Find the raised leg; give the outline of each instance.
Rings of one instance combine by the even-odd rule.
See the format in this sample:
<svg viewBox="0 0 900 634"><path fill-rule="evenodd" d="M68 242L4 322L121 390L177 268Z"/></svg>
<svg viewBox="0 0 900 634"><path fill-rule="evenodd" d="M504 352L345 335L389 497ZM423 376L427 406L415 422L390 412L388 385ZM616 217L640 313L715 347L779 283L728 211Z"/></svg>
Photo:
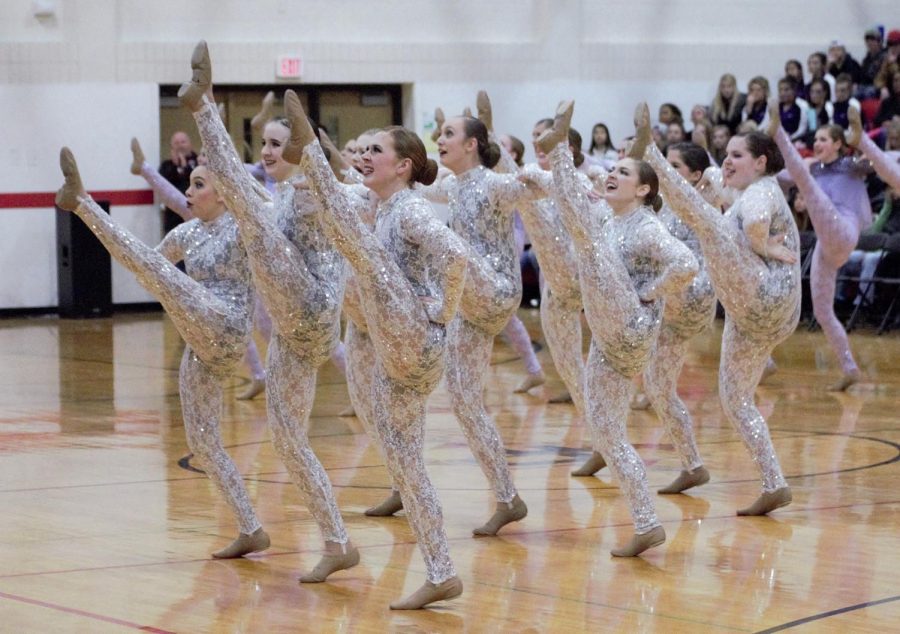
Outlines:
<svg viewBox="0 0 900 634"><path fill-rule="evenodd" d="M884 152L865 134L861 134L858 145L858 149L869 159L876 173L879 177L883 181L896 190L900 190L900 164L897 160L890 157Z"/></svg>

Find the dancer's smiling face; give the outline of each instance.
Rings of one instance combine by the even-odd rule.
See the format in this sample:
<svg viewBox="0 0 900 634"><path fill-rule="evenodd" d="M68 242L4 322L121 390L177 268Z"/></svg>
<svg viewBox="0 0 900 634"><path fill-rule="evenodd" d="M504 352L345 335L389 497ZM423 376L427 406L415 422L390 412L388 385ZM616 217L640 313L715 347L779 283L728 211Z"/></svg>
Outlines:
<svg viewBox="0 0 900 634"><path fill-rule="evenodd" d="M224 200L217 190L215 176L204 166L198 166L190 174L190 184L185 194L187 201L187 205L193 216L203 221L210 221L216 219L226 211Z"/></svg>
<svg viewBox="0 0 900 634"><path fill-rule="evenodd" d="M263 144L261 155L263 166L267 174L276 181L282 181L287 179L295 167L282 158L283 148L289 137L291 130L279 121L271 121L265 126L263 136Z"/></svg>
<svg viewBox="0 0 900 634"><path fill-rule="evenodd" d="M639 176L638 165L634 159L626 158L617 162L614 169L607 177L605 189L605 199L612 209L617 212L623 212L642 204L650 191L650 187L642 183Z"/></svg>
<svg viewBox="0 0 900 634"><path fill-rule="evenodd" d="M743 190L766 173L766 156L754 157L748 149L745 138L740 136L730 138L727 148L727 154L722 167L725 185L739 190Z"/></svg>
<svg viewBox="0 0 900 634"><path fill-rule="evenodd" d="M369 138L367 150L362 156L362 171L364 178L363 182L365 186L373 190L383 199L401 187L408 185L410 177L412 162L409 158L402 158L397 155L391 135L386 132L379 132Z"/></svg>
<svg viewBox="0 0 900 634"><path fill-rule="evenodd" d="M831 131L831 126L823 126L816 131L813 148L816 159L824 163L831 163L839 158L843 144L840 138L836 139Z"/></svg>

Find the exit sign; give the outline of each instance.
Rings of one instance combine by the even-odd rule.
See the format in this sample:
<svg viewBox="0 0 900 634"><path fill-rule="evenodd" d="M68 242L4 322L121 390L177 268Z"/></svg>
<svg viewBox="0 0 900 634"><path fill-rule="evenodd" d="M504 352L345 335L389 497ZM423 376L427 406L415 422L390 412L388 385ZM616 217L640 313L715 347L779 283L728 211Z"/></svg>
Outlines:
<svg viewBox="0 0 900 634"><path fill-rule="evenodd" d="M302 74L302 61L300 55L284 55L278 57L276 63L276 77L286 79L299 79Z"/></svg>

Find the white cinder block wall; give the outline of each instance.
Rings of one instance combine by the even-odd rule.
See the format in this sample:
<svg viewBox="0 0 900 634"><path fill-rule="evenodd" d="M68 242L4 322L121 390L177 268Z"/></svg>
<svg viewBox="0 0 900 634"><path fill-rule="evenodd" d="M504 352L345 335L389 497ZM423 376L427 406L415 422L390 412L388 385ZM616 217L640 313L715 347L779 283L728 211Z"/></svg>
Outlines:
<svg viewBox="0 0 900 634"><path fill-rule="evenodd" d="M404 83L404 124L423 133L436 105L453 114L474 101L475 91L485 87L494 99L496 128L527 140L534 120L551 114L560 98L576 98L575 125L586 138L594 122L606 121L616 141L630 132L632 108L637 100L649 100L652 111L663 101L676 102L686 113L694 103L709 103L722 72L733 72L742 86L757 73L777 82L787 58L805 60L810 51L825 50L830 39L842 39L858 60L864 55L863 32L874 24L900 29L900 12L896 0L753 0L255 0L153 0L43 0L56 10L51 17L35 18L32 0L0 0L0 110L5 130L29 125L33 134L3 134L0 152L0 193L55 190L60 181L54 149L64 142L67 128L106 118L111 125L93 127L92 147L79 156L85 167L123 170L129 135L139 132L158 139L157 98L145 86L180 83L189 77L188 59L195 41L203 37L210 43L216 82L273 84L276 56L297 53L304 59L304 83ZM0 264L23 257L35 260L27 275L41 291L29 294L7 276L0 278L0 308L55 305L55 262L48 256L48 226L34 230L52 214L38 210L0 210ZM129 107L98 98L61 99L43 114L54 121L34 122L22 97L23 88L80 83L117 84L130 96L114 91ZM140 293L117 283L115 301L136 301ZM15 166L15 157L30 151L35 155L27 168ZM9 256L9 236L19 236L26 244ZM84 110L103 110L85 119ZM28 188L21 183L26 168ZM125 188L140 187L131 180ZM147 104L132 106L136 98Z"/></svg>

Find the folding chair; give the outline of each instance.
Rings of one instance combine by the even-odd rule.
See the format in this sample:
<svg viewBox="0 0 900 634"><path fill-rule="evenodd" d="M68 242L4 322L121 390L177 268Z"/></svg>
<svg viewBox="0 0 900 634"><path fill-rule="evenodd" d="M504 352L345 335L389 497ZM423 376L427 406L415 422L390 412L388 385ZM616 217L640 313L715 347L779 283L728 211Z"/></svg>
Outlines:
<svg viewBox="0 0 900 634"><path fill-rule="evenodd" d="M869 297L874 297L875 286L877 273L886 252L884 248L887 239L887 235L883 233L865 234L860 235L856 250L869 253L878 252L880 256L871 276L863 276L862 272L853 276L838 276L838 282L851 283L857 284L858 288L857 300L853 310L845 326L848 333L854 328L862 311L872 308L874 301Z"/></svg>

